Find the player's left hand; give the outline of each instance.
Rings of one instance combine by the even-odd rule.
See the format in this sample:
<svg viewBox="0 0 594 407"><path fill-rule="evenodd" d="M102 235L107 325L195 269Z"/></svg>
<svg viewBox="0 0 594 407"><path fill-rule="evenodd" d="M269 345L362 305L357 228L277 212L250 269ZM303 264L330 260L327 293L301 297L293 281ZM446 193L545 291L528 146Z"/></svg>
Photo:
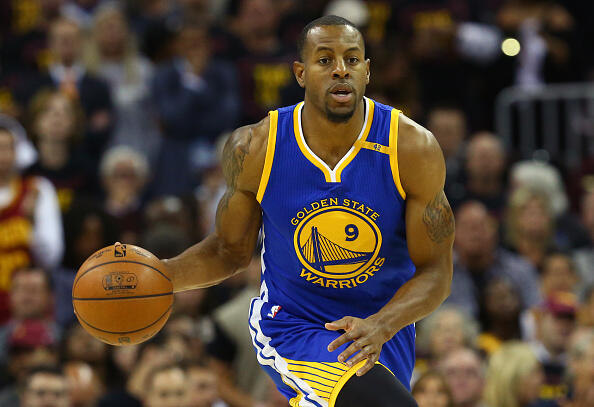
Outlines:
<svg viewBox="0 0 594 407"><path fill-rule="evenodd" d="M365 319L347 316L335 321L325 324L326 329L335 331L344 329L345 333L333 341L328 346L328 351L332 352L345 343L352 342L338 357L338 361L351 367L363 360L367 358L367 362L356 372L357 376L361 376L368 372L375 364L378 360L383 344L390 339L390 335L382 324L372 315Z"/></svg>

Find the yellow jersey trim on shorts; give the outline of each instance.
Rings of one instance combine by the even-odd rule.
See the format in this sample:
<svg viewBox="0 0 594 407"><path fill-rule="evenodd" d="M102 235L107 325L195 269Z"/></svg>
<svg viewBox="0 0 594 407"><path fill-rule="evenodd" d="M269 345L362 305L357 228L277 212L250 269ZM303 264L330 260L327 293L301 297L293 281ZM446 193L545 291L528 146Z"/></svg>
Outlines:
<svg viewBox="0 0 594 407"><path fill-rule="evenodd" d="M338 381L331 393L328 403L328 407L334 407L338 396L340 392L349 379L361 368L364 366L368 359L365 359L350 368ZM381 365L393 375L395 374L384 365L378 361L374 363L380 365Z"/></svg>
<svg viewBox="0 0 594 407"><path fill-rule="evenodd" d="M391 112L390 131L389 135L390 145L390 165L395 185L402 199L406 199L406 194L402 186L399 173L398 158L397 146L398 140L398 131L400 110L394 109Z"/></svg>
<svg viewBox="0 0 594 407"><path fill-rule="evenodd" d="M375 105L373 100L364 97L364 103L366 103L365 117L363 127L357 139L351 148L332 170L331 168L310 149L305 140L302 129L301 122L301 113L303 108L304 102L297 104L293 113L293 120L295 137L298 145L303 155L314 165L321 170L324 175L326 182L341 182L341 173L349 164L353 160L360 150L368 135L373 121L374 111Z"/></svg>
<svg viewBox="0 0 594 407"><path fill-rule="evenodd" d="M278 111L269 111L270 122L267 146L264 166L256 197L257 201L261 203L270 177L274 157L275 151L276 139L278 120Z"/></svg>

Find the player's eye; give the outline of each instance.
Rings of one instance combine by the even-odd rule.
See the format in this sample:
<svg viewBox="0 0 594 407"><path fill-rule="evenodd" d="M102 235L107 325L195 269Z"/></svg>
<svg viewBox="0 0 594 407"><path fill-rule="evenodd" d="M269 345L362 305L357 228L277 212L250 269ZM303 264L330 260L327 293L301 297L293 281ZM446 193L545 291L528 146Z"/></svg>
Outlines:
<svg viewBox="0 0 594 407"><path fill-rule="evenodd" d="M323 65L327 65L330 61L331 60L327 57L323 57L319 58L319 63Z"/></svg>
<svg viewBox="0 0 594 407"><path fill-rule="evenodd" d="M359 59L356 57L350 57L349 56L348 61L351 64L355 64L359 62Z"/></svg>

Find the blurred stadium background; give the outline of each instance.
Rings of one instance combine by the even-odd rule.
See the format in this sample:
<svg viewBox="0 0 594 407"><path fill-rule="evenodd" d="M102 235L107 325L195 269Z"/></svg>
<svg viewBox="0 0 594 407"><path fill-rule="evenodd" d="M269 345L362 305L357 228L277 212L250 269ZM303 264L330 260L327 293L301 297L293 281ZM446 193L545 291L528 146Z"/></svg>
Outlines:
<svg viewBox="0 0 594 407"><path fill-rule="evenodd" d="M298 102L303 96L291 73L297 35L306 23L324 14L338 14L351 20L364 32L372 73L367 96L399 108L432 131L444 150L448 171L446 191L457 218L455 270L451 295L444 306L418 325L417 356L413 392L421 407L594 406L594 23L594 2L580 0L63 0L3 0L0 13L0 407L24 406L277 407L288 405L257 366L246 322L248 300L258 292L259 260L256 254L248 270L218 286L176 295L175 313L159 336L140 346L113 348L94 340L75 321L69 296L76 269L93 251L117 241L141 245L162 258L173 256L212 231L215 209L224 187L218 154L229 130L262 119L268 110Z"/></svg>

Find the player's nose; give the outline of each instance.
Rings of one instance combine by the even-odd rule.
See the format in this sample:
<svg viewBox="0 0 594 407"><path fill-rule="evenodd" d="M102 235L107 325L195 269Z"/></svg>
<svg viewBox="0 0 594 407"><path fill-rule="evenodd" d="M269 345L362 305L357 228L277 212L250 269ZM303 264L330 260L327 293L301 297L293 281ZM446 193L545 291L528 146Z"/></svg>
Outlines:
<svg viewBox="0 0 594 407"><path fill-rule="evenodd" d="M336 60L332 74L333 78L343 79L344 78L349 78L350 74L348 70L344 60L341 58L336 58Z"/></svg>

